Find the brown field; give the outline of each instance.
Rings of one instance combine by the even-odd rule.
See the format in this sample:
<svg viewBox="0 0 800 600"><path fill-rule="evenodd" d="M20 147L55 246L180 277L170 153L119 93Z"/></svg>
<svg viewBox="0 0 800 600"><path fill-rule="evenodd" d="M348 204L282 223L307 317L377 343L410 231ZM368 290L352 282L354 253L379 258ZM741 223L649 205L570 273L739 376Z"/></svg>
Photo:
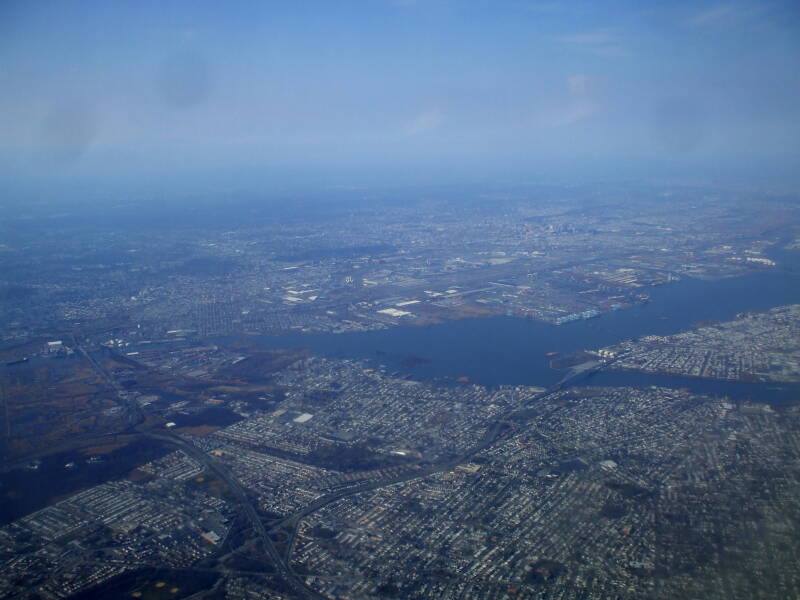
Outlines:
<svg viewBox="0 0 800 600"><path fill-rule="evenodd" d="M145 472L138 469L134 469L128 474L127 478L134 483L148 480L153 478L153 475Z"/></svg>
<svg viewBox="0 0 800 600"><path fill-rule="evenodd" d="M83 455L102 455L109 454L117 450L126 446L129 442L129 440L120 442L98 445L90 446L80 449L79 453Z"/></svg>
<svg viewBox="0 0 800 600"><path fill-rule="evenodd" d="M467 318L472 318L490 315L491 311L485 307L472 304L466 303L461 305L449 307L442 307L429 304L415 305L415 311L418 315L418 318L412 321L412 325L419 326L426 326L441 323L448 320L455 320Z"/></svg>
<svg viewBox="0 0 800 600"><path fill-rule="evenodd" d="M176 428L175 431L188 434L197 436L202 437L209 435L219 429L219 427L208 425L202 425L200 426L195 426Z"/></svg>
<svg viewBox="0 0 800 600"><path fill-rule="evenodd" d="M225 482L220 479L213 473L206 471L205 473L187 482L191 486L201 490L213 496L229 500L235 500L235 497L230 490Z"/></svg>

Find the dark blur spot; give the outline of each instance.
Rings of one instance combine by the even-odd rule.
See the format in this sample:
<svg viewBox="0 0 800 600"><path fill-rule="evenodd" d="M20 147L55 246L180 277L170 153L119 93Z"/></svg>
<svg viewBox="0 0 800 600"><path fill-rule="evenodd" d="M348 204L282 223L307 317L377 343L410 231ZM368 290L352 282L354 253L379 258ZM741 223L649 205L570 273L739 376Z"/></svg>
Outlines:
<svg viewBox="0 0 800 600"><path fill-rule="evenodd" d="M53 106L42 122L41 137L41 147L45 161L58 165L69 164L77 161L91 144L97 135L98 127L97 115L88 104L81 102L66 102Z"/></svg>
<svg viewBox="0 0 800 600"><path fill-rule="evenodd" d="M702 108L688 98L673 98L664 101L657 106L653 116L653 125L655 140L668 152L684 154L694 151L705 136L706 118Z"/></svg>
<svg viewBox="0 0 800 600"><path fill-rule="evenodd" d="M157 83L158 90L165 103L178 108L188 108L200 104L208 94L209 84L208 62L201 56L193 53L185 53L167 57L161 66Z"/></svg>

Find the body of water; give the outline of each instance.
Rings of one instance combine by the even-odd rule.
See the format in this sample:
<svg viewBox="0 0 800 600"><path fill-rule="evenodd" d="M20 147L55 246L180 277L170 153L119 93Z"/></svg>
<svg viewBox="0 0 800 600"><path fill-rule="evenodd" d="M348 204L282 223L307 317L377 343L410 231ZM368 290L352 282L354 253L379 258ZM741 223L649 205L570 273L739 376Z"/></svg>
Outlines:
<svg viewBox="0 0 800 600"><path fill-rule="evenodd" d="M452 382L461 376L488 386L518 384L548 387L558 382L565 374L550 368L548 353L567 354L586 349L595 349L651 334L665 335L687 330L703 321L728 321L741 312L766 310L775 306L800 303L800 253L773 249L770 255L780 266L741 277L712 281L689 279L650 289L651 303L602 315L598 318L558 326L506 316L452 321L427 327L394 327L386 330L340 334L293 334L254 337L265 348L307 347L316 354L329 357L367 359L414 378ZM75 491L121 476L140 464L164 454L170 450L149 440L140 440L93 463L79 453L62 453L43 458L37 469L17 469L0 474L0 524L14 520ZM602 372L586 378L585 384L684 387L706 394L779 403L800 400L800 386L720 381L633 372ZM180 418L182 425L205 423L215 415L210 413Z"/></svg>
<svg viewBox="0 0 800 600"><path fill-rule="evenodd" d="M652 301L628 309L607 313L597 318L557 326L537 321L508 317L494 317L459 320L426 327L393 327L385 330L336 334L310 334L294 333L276 336L256 336L257 341L266 348L308 347L316 354L329 357L368 359L389 369L418 379L449 380L464 377L487 386L510 384L549 386L559 381L565 373L551 369L549 353L567 354L581 350L602 348L626 339L634 339L647 335L667 335L691 329L701 322L732 320L741 312L763 311L781 305L800 303L800 252L783 250L775 247L767 254L779 263L776 268L756 272L740 277L709 281L688 278L648 290ZM741 384L734 382L712 382L695 378L641 375L634 373L604 373L590 379L596 385L655 385L670 381L683 387L723 390L751 395L767 388L760 384Z"/></svg>

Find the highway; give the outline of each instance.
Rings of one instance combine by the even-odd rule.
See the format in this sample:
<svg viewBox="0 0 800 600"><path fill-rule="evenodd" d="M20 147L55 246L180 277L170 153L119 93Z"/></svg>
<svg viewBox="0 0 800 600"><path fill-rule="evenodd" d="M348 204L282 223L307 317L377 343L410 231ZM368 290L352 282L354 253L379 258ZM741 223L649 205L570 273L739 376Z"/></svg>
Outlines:
<svg viewBox="0 0 800 600"><path fill-rule="evenodd" d="M290 565L276 548L249 497L236 479L207 453L174 434L166 432L156 432L145 430L139 425L135 429L143 436L175 446L199 462L222 479L234 494L255 532L261 540L266 553L275 567L277 572L299 599L320 600L324 597L308 586L293 570ZM145 419L138 403L128 400L122 388L114 379L76 340L75 347L88 361L99 375L108 383L128 409L132 424L139 424Z"/></svg>
<svg viewBox="0 0 800 600"><path fill-rule="evenodd" d="M325 495L273 525L270 530L274 533L280 531L288 532L291 540L287 545L287 552L281 559L288 564L300 521L322 508L345 497L420 478L436 473L451 470L457 466L468 462L471 458L502 440L506 439L517 431L519 424L512 421L514 416L529 407L601 370L621 358L621 356L611 360L586 362L574 367L557 383L543 391L523 401L519 410L512 412L505 421L494 423L481 441L470 449L457 457L435 464L407 471L394 477L376 480L333 492Z"/></svg>
<svg viewBox="0 0 800 600"><path fill-rule="evenodd" d="M322 508L345 497L428 476L435 473L451 470L502 440L506 439L518 429L519 423L514 423L514 416L548 397L620 360L621 356L609 361L592 361L578 365L569 371L563 379L549 388L522 401L518 410L511 413L506 420L493 423L480 442L459 456L426 466L414 466L395 476L361 484L324 495L308 505L283 519L267 530L246 491L232 475L207 452L193 445L175 434L165 431L156 432L142 429L140 424L135 429L143 436L169 444L185 452L223 480L233 493L279 575L297 597L306 600L324 600L324 596L306 584L291 566L291 555L300 521ZM139 424L143 422L144 416L138 403L129 401L121 387L105 369L76 342L75 347L90 363L98 373L116 392L128 409L131 420ZM269 533L287 532L289 536L285 554L279 552L271 538Z"/></svg>
<svg viewBox="0 0 800 600"><path fill-rule="evenodd" d="M166 433L142 432L149 437L173 444L206 466L221 478L236 495L254 529L262 541L267 554L275 566L279 574L300 598L322 599L326 598L304 583L291 566L291 554L300 521L327 505L349 496L428 476L435 473L451 470L502 440L507 439L517 430L518 424L512 423L513 412L506 421L494 423L481 441L467 451L458 456L439 463L423 467L412 468L393 477L365 483L324 495L305 507L281 520L267 531L246 493L239 483L207 453L174 435ZM547 389L525 400L518 412L601 370L613 361L582 364L571 370L561 381ZM278 551L268 534L280 532L290 533L284 555Z"/></svg>
<svg viewBox="0 0 800 600"><path fill-rule="evenodd" d="M261 519L246 492L234 477L207 453L182 439L176 435L165 433L141 432L147 437L174 445L205 466L222 479L236 496L240 505L262 543L267 554L279 574L299 598L318 600L325 598L305 584L275 547Z"/></svg>

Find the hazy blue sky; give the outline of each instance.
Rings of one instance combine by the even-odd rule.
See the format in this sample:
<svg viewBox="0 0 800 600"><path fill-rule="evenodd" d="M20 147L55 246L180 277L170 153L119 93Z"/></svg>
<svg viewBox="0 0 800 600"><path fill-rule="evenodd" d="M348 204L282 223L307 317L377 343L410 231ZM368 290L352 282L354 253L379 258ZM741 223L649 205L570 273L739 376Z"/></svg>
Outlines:
<svg viewBox="0 0 800 600"><path fill-rule="evenodd" d="M800 154L800 2L533 2L522 0L417 0L198 2L0 1L0 175L14 179L126 176L136 178L211 176L215 173L273 173L339 169L354 173L401 167L491 169L506 164L535 169L550 164L584 166L598 163L611 170L631 163L696 165L797 165Z"/></svg>

